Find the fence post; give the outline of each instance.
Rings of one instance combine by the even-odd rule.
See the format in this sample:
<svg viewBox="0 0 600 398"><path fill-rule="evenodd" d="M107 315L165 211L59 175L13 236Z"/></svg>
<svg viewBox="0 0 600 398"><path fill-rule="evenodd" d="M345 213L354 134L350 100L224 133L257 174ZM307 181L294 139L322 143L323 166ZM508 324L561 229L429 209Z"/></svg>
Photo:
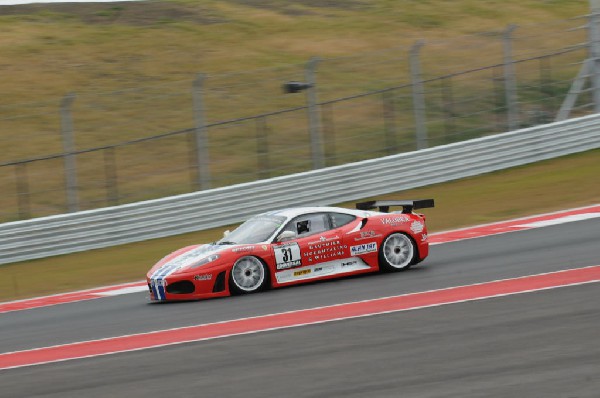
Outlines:
<svg viewBox="0 0 600 398"><path fill-rule="evenodd" d="M589 57L592 59L590 71L591 77L591 84L593 91L594 110L596 113L600 112L600 25L599 27L600 19L600 1L596 0L590 0L590 6L591 10L590 15L588 32L589 48Z"/></svg>
<svg viewBox="0 0 600 398"><path fill-rule="evenodd" d="M552 82L552 69L551 58L544 57L540 59L540 89L543 100L542 105L543 109L547 116L548 122L552 122L554 110L558 108L558 98L556 95L556 91Z"/></svg>
<svg viewBox="0 0 600 398"><path fill-rule="evenodd" d="M444 116L445 142L452 142L455 129L454 116L455 118L454 105L453 84L452 77L450 76L441 79L441 90L442 100L443 104Z"/></svg>
<svg viewBox="0 0 600 398"><path fill-rule="evenodd" d="M335 125L333 111L333 103L327 103L322 106L322 122L324 138L326 165L329 166L333 166L337 164L336 153L335 130Z"/></svg>
<svg viewBox="0 0 600 398"><path fill-rule="evenodd" d="M499 70L501 66L494 66L492 69L492 79L494 98L494 104L496 117L495 126L494 128L499 131L503 131L506 125L506 121L501 111L504 107L505 100L503 79L502 75L503 71Z"/></svg>
<svg viewBox="0 0 600 398"><path fill-rule="evenodd" d="M507 122L509 131L517 130L519 127L519 115L516 78L514 63L512 59L512 34L517 27L517 25L512 24L508 25L503 35L503 61L504 71L505 93L507 108Z"/></svg>
<svg viewBox="0 0 600 398"><path fill-rule="evenodd" d="M61 107L60 111L61 117L61 128L63 151L67 204L67 212L75 212L79 210L78 195L77 178L76 161L74 153L75 149L73 133L73 127L71 109L72 104L75 99L75 94L70 93L65 96L61 102Z"/></svg>
<svg viewBox="0 0 600 398"><path fill-rule="evenodd" d="M382 94L382 101L383 109L386 152L389 155L396 154L398 151L397 137L396 116L393 92L391 91L384 91Z"/></svg>
<svg viewBox="0 0 600 398"><path fill-rule="evenodd" d="M268 145L268 132L267 121L266 116L262 116L256 119L256 142L258 174L260 179L268 179L270 176L270 167Z"/></svg>
<svg viewBox="0 0 600 398"><path fill-rule="evenodd" d="M555 121L559 121L567 119L571 111L574 107L577 101L578 97L587 81L587 77L593 73L593 61L590 59L586 59L583 63L566 96L555 118Z"/></svg>
<svg viewBox="0 0 600 398"><path fill-rule="evenodd" d="M106 196L107 204L112 206L120 204L119 203L118 178L115 153L116 147L109 147L104 150L105 173L106 191Z"/></svg>
<svg viewBox="0 0 600 398"><path fill-rule="evenodd" d="M30 218L30 199L27 168L27 163L16 163L15 166L15 175L17 194L17 198L19 219L23 220Z"/></svg>
<svg viewBox="0 0 600 398"><path fill-rule="evenodd" d="M306 92L306 97L308 109L309 129L312 161L313 165L313 169L319 169L324 167L324 159L319 112L317 96L316 77L316 68L321 59L313 56L306 65L305 70L305 81L308 85Z"/></svg>
<svg viewBox="0 0 600 398"><path fill-rule="evenodd" d="M421 70L419 58L420 49L424 46L425 42L423 40L419 40L410 48L409 56L411 79L411 83L413 98L413 105L415 121L417 148L418 150L423 149L428 147L428 136L426 124L426 113L423 82L421 75Z"/></svg>
<svg viewBox="0 0 600 398"><path fill-rule="evenodd" d="M208 189L211 187L210 164L208 145L208 138L206 126L204 105L203 100L203 84L206 77L202 74L198 74L193 83L193 91L192 89L193 99L194 115L196 124L195 133L196 158L198 181L197 183L200 189Z"/></svg>

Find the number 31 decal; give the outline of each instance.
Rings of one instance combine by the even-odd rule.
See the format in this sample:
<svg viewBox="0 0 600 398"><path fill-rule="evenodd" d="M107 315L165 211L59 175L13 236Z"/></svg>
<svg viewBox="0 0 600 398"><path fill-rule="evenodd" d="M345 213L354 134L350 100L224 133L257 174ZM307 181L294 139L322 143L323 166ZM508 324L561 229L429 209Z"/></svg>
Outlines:
<svg viewBox="0 0 600 398"><path fill-rule="evenodd" d="M301 260L300 249L297 243L292 243L284 245L278 246L274 248L277 267L278 270L286 269L301 265Z"/></svg>

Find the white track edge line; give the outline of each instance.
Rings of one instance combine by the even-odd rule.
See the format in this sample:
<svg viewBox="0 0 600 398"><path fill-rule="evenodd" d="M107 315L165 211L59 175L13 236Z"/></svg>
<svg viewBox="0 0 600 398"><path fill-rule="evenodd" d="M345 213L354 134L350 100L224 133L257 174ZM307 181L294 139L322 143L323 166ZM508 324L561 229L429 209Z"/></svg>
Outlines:
<svg viewBox="0 0 600 398"><path fill-rule="evenodd" d="M218 336L187 340L138 348L120 350L90 355L77 356L75 357L14 366L4 368L0 368L0 371L5 370L62 362L73 360L90 358L145 350L184 344L218 339L237 336L247 335L299 327L329 323L338 321L363 318L372 316L388 314L442 306L446 305L462 303L509 296L555 289L559 288L577 286L600 282L600 278L595 280L587 281L527 290L509 293L504 293L493 295L426 305L402 309L382 311L345 317L334 318L320 321L308 322L285 326L268 328L243 332L227 334ZM91 340L91 342L100 340ZM43 348L52 348L53 346Z"/></svg>
<svg viewBox="0 0 600 398"><path fill-rule="evenodd" d="M119 338L125 338L150 335L159 333L189 329L204 326L211 326L233 322L291 314L304 311L318 310L350 305L365 303L382 300L392 299L423 294L434 293L463 288L472 287L495 283L519 280L528 278L562 273L572 271L600 267L600 265L594 265L577 268L574 268L529 275L511 278L499 279L490 281L471 284L454 286L450 287L396 295L381 297L373 299L368 299L335 304L331 305L300 309L240 318L202 324L171 328L139 333L128 334L112 337L54 345L24 350L19 350L10 352L0 353L0 358L6 354L11 354L23 352L32 352L38 350L68 346L93 342L107 341ZM596 282L596 279L591 282Z"/></svg>

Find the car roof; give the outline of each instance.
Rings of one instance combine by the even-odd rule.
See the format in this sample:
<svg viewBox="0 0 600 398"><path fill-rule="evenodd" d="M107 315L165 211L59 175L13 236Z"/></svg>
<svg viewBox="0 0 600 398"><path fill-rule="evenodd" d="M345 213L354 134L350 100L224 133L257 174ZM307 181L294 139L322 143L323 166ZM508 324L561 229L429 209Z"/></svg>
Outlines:
<svg viewBox="0 0 600 398"><path fill-rule="evenodd" d="M350 209L337 207L317 206L313 206L309 207L302 207L286 208L272 211L261 214L264 215L284 216L288 219L304 214L316 213L325 212L330 212L346 214L353 215L359 217L363 217L377 214L381 214L379 212Z"/></svg>

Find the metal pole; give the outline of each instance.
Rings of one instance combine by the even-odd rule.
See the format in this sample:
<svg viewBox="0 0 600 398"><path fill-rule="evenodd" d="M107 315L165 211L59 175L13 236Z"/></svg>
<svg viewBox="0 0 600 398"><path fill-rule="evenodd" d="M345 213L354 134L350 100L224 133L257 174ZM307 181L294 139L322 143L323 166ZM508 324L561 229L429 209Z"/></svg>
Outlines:
<svg viewBox="0 0 600 398"><path fill-rule="evenodd" d="M308 109L309 129L312 161L313 165L313 169L319 169L324 167L324 157L321 133L320 118L317 96L316 79L316 68L321 59L314 57L313 56L306 65L305 72L305 81L309 86L306 91L306 97Z"/></svg>
<svg viewBox="0 0 600 398"><path fill-rule="evenodd" d="M413 98L413 105L415 121L417 150L423 149L428 147L428 134L425 119L426 121L426 113L424 93L424 89L421 74L421 70L419 58L420 49L424 46L425 42L422 40L418 40L410 49L409 57L411 77L411 83Z"/></svg>
<svg viewBox="0 0 600 398"><path fill-rule="evenodd" d="M106 191L106 200L108 205L114 206L119 204L118 177L117 172L116 159L116 155L115 153L116 147L109 147L104 150L105 173Z"/></svg>
<svg viewBox="0 0 600 398"><path fill-rule="evenodd" d="M517 27L516 25L510 24L503 33L504 65L505 93L507 108L507 122L509 131L515 130L519 128L519 116L516 77L514 63L512 59L512 34Z"/></svg>
<svg viewBox="0 0 600 398"><path fill-rule="evenodd" d="M199 185L198 176L198 170L197 165L198 159L196 145L196 133L195 129L185 134L187 143L188 152L188 168L190 184L190 189L193 191L201 189Z"/></svg>
<svg viewBox="0 0 600 398"><path fill-rule="evenodd" d="M504 106L504 92L502 72L498 67L492 67L492 78L494 98L494 102L496 118L495 127L498 131L503 131L505 124L505 120L502 116L500 111Z"/></svg>
<svg viewBox="0 0 600 398"><path fill-rule="evenodd" d="M327 166L331 166L336 165L336 152L335 131L335 127L333 111L333 103L327 103L322 106L322 120L323 130L325 145L325 152L326 162Z"/></svg>
<svg viewBox="0 0 600 398"><path fill-rule="evenodd" d="M555 121L559 121L567 119L575 105L579 95L582 91L588 76L592 74L593 64L593 60L588 58L588 59L584 61L581 68L573 82L555 118Z"/></svg>
<svg viewBox="0 0 600 398"><path fill-rule="evenodd" d="M397 133L395 109L393 92L387 91L382 93L382 99L384 122L384 126L386 147L385 149L387 154L390 155L394 154L398 152L397 137Z"/></svg>
<svg viewBox="0 0 600 398"><path fill-rule="evenodd" d="M73 134L73 127L71 111L71 106L75 98L75 94L70 93L65 96L61 102L61 129L63 150L67 204L67 212L75 212L79 210L78 195L77 178L76 161L74 153L75 149Z"/></svg>
<svg viewBox="0 0 600 398"><path fill-rule="evenodd" d="M588 33L589 37L589 58L591 58L591 66L590 70L591 76L591 85L593 90L594 110L596 113L600 112L600 25L599 27L600 19L600 0L590 0L590 8L591 8Z"/></svg>
<svg viewBox="0 0 600 398"><path fill-rule="evenodd" d="M445 133L446 137L445 142L451 142L455 129L454 117L455 117L454 107L453 84L452 77L442 78L441 83L442 97L444 112L444 121Z"/></svg>
<svg viewBox="0 0 600 398"><path fill-rule="evenodd" d="M206 77L202 74L198 74L193 84L193 101L195 121L196 122L195 137L196 144L197 162L198 186L202 189L209 189L211 185L210 167L210 163L208 145L208 136L206 127L204 106L202 93L203 91L203 84Z"/></svg>
<svg viewBox="0 0 600 398"><path fill-rule="evenodd" d="M258 175L260 179L268 179L270 176L270 166L268 146L268 132L267 121L266 116L262 116L256 119L256 143L257 157Z"/></svg>
<svg viewBox="0 0 600 398"><path fill-rule="evenodd" d="M19 218L22 220L30 218L31 215L30 210L30 194L29 189L27 167L27 163L17 163L15 166L15 174L17 193L17 198Z"/></svg>

